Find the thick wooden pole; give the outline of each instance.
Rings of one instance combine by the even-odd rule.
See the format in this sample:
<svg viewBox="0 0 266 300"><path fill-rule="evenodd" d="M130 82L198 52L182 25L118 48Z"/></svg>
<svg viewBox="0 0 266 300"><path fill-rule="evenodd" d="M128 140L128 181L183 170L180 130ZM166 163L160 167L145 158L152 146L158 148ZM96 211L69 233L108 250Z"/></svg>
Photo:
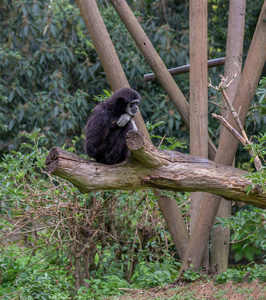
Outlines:
<svg viewBox="0 0 266 300"><path fill-rule="evenodd" d="M247 112L249 111L254 95L266 58L266 21L266 0L264 2L256 28L253 37L245 64L233 103L236 110L238 112L241 105L241 108L239 116L242 123L244 125ZM208 199L203 199L198 217L196 221L195 230L193 230L184 259L181 270L181 272L185 269L189 269L192 263L194 271L195 270L199 269L203 257L202 256L212 228L220 203L220 196L211 195ZM219 147L215 157L215 162L227 165L232 165L236 150L239 142L226 130L224 130L221 137ZM230 115L227 121L231 124L235 123L232 117ZM201 237L200 232L205 232L208 234Z"/></svg>
<svg viewBox="0 0 266 300"><path fill-rule="evenodd" d="M123 87L129 87L129 84L125 75L123 69L119 60L112 42L106 28L103 20L96 3L94 0L76 0L89 33L106 75L109 82L113 91L115 91Z"/></svg>
<svg viewBox="0 0 266 300"><path fill-rule="evenodd" d="M167 226L173 240L178 240L179 242L180 243L175 243L175 246L177 250L177 252L182 262L186 250L187 248L189 237L188 231L184 222L183 219L181 212L176 203L176 200L165 196L160 196L158 199L158 203L163 215L167 215L168 217L166 221ZM171 221L173 220L177 220L175 222Z"/></svg>
<svg viewBox="0 0 266 300"><path fill-rule="evenodd" d="M206 86L208 70L207 63L207 0L190 0L189 11L189 34L190 66L190 155L203 157L208 158L208 103L207 86ZM191 214L191 230L193 230L195 221L200 204L201 203L202 193L191 193L191 206L190 210Z"/></svg>
<svg viewBox="0 0 266 300"><path fill-rule="evenodd" d="M233 82L226 91L230 99L233 100L241 77L242 67L242 57L244 37L245 19L246 0L230 0L229 10L229 14L226 49L225 75L230 81L236 73L237 75ZM228 266L228 261L230 237L230 227L223 228L219 226L215 226L212 231L212 241L210 261L210 265L217 265L218 273L221 273L227 270ZM221 198L221 201L217 215L219 217L228 218L231 214L231 203ZM223 117L228 118L228 110L222 110L221 113ZM220 133L224 130L223 126L220 127Z"/></svg>
<svg viewBox="0 0 266 300"><path fill-rule="evenodd" d="M105 73L113 91L115 91L123 87L129 87L129 84L122 67L112 42L105 25L95 0L76 0L85 23L98 55L105 72ZM144 121L139 111L134 118L137 126L140 131L148 138L149 136Z"/></svg>
<svg viewBox="0 0 266 300"><path fill-rule="evenodd" d="M207 0L190 0L189 13L189 33L190 65L190 155L203 157L208 158L208 95L206 83L208 79L207 50ZM194 229L196 220L200 207L203 198L206 193L200 192L195 193L191 193L190 218L191 222L190 227L192 232ZM203 263L204 268L209 266L209 248L207 242Z"/></svg>

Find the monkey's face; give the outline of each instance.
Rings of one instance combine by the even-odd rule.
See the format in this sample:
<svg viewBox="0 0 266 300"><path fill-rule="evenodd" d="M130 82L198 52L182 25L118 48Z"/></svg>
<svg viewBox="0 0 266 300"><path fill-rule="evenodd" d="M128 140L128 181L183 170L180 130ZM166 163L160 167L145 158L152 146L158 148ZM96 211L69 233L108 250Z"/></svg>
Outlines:
<svg viewBox="0 0 266 300"><path fill-rule="evenodd" d="M140 101L139 99L135 99L133 100L129 103L128 104L126 108L126 113L127 113L132 116L133 116L137 113L138 109L138 106Z"/></svg>

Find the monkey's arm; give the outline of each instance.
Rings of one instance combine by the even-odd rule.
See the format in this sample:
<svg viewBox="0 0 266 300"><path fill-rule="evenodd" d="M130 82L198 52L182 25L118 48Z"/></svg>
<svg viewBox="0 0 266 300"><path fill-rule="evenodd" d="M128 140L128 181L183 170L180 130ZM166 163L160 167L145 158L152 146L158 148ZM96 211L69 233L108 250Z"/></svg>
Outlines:
<svg viewBox="0 0 266 300"><path fill-rule="evenodd" d="M122 114L119 119L118 118L117 124L119 127L123 127L131 120L132 116L126 113L124 114Z"/></svg>
<svg viewBox="0 0 266 300"><path fill-rule="evenodd" d="M138 129L135 122L133 116L131 119L132 128L133 126L132 130L138 131Z"/></svg>
<svg viewBox="0 0 266 300"><path fill-rule="evenodd" d="M117 122L117 124L119 127L123 127L130 121L132 125L132 130L138 131L138 129L135 122L133 117L130 115L126 113L122 115L121 115Z"/></svg>

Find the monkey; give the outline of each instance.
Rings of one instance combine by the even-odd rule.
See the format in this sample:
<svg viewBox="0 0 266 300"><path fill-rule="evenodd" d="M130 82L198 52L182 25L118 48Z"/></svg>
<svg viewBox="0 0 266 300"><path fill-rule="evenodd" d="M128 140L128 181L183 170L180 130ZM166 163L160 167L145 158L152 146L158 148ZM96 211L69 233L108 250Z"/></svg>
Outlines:
<svg viewBox="0 0 266 300"><path fill-rule="evenodd" d="M141 101L141 97L138 92L130 88L121 88L115 92L112 96L96 106L88 119L85 129L85 150L88 156L95 159L98 162L110 165L121 163L129 157L130 151L126 144L126 135L129 130L138 130L133 118L138 110L138 106Z"/></svg>

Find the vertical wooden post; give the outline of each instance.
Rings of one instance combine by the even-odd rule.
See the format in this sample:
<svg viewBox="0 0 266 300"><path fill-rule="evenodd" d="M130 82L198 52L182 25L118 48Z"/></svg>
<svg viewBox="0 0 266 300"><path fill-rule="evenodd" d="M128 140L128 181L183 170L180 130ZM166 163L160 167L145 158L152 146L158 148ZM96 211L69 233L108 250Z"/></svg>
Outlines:
<svg viewBox="0 0 266 300"><path fill-rule="evenodd" d="M207 61L207 0L190 0L189 13L189 33L190 65L190 155L208 158L208 99L207 86L206 86L208 70ZM191 193L191 206L190 210L191 216L191 230L193 230L198 211L199 211L200 204L205 193L199 192ZM207 248L204 262L204 266L208 267L208 246Z"/></svg>
<svg viewBox="0 0 266 300"><path fill-rule="evenodd" d="M241 77L242 65L242 57L244 37L245 16L246 0L230 0L228 25L227 38L226 51L225 74L229 81L230 81L236 73L237 76L227 90L227 93L230 99L233 100ZM221 273L227 270L228 266L228 261L230 237L230 227L222 228L218 226L212 229L212 241L210 261L210 265L217 265L218 273ZM231 203L221 198L221 201L217 215L219 217L228 218L231 214ZM222 109L221 113L223 117L228 118L228 110ZM220 131L220 136L224 129L222 125Z"/></svg>

